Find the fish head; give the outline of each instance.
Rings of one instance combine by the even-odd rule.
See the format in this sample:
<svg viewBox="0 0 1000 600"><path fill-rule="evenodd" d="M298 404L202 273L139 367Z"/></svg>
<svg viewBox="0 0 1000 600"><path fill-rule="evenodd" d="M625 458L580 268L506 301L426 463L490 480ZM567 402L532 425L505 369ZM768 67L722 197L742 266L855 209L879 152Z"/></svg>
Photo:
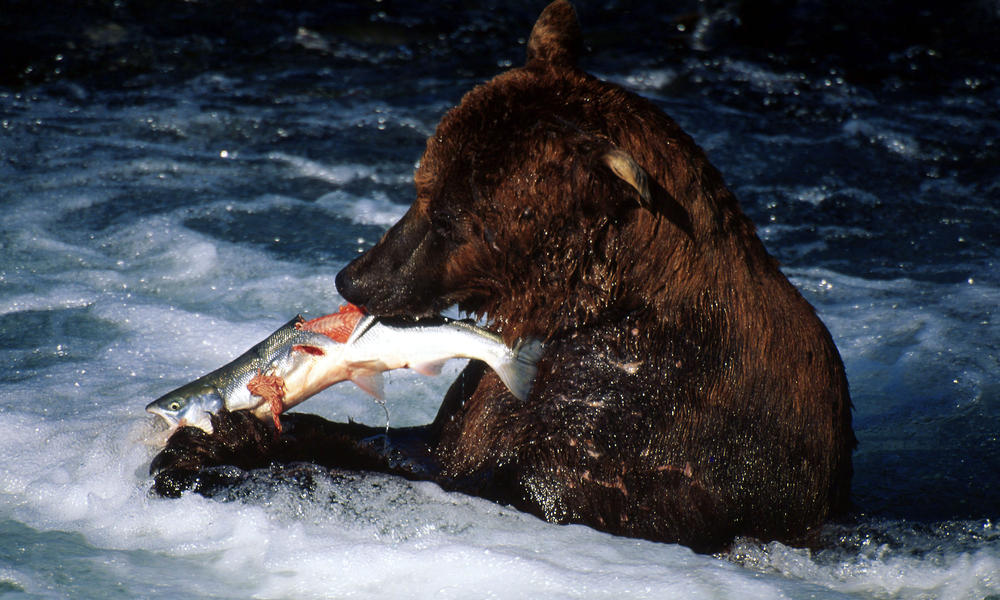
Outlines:
<svg viewBox="0 0 1000 600"><path fill-rule="evenodd" d="M187 426L197 427L209 433L213 432L210 415L220 410L224 405L224 400L216 388L206 384L189 384L168 393L147 405L145 411L159 416L165 420L171 429Z"/></svg>

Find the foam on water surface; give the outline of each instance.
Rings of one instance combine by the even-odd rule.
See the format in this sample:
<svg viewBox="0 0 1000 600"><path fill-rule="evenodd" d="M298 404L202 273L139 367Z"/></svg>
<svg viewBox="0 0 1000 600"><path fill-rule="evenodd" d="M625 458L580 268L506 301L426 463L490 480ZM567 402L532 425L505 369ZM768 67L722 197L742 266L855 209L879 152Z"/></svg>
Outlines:
<svg viewBox="0 0 1000 600"><path fill-rule="evenodd" d="M18 470L0 469L0 489L7 530L17 543L58 554L67 543L80 552L110 562L80 577L92 586L127 572L125 587L137 593L137 575L151 576L159 583L141 595L168 597L171 593L232 597L406 597L412 593L460 597L474 590L477 595L511 598L542 594L554 597L610 597L623 593L638 597L656 597L665 588L684 597L714 597L739 592L765 599L782 586L780 580L747 584L734 566L677 547L616 538L581 527L553 527L523 514L480 500L443 492L432 484L413 484L384 476L347 474L331 480L316 470L316 485L307 489L290 484L254 491L245 502L222 503L190 494L172 502L148 497L144 470L152 451L138 441L149 432L148 422L121 416L110 424L85 419L45 426L30 418L0 414L0 426L8 434L0 444L7 463L17 463ZM11 575L8 580L27 590L32 580ZM185 576L167 575L180 567ZM41 450L34 441L48 440ZM650 572L651 560L660 566Z"/></svg>

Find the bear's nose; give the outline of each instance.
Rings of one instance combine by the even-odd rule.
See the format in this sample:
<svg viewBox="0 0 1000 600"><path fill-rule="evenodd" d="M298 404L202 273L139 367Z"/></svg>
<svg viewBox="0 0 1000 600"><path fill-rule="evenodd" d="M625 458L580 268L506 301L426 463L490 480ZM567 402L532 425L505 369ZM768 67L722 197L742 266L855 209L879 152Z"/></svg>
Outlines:
<svg viewBox="0 0 1000 600"><path fill-rule="evenodd" d="M351 275L347 273L349 266L339 272L335 279L335 284L339 293L346 301L357 306L364 306L366 298L355 282Z"/></svg>

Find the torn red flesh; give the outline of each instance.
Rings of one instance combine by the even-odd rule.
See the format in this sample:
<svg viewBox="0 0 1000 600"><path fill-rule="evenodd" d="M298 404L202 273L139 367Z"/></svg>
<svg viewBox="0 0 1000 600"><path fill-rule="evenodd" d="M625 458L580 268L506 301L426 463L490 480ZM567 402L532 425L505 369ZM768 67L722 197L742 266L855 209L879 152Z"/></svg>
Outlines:
<svg viewBox="0 0 1000 600"><path fill-rule="evenodd" d="M261 397L270 404L273 421L278 432L280 435L282 429L279 416L283 412L284 408L285 386L282 378L274 375L266 375L259 373L247 383L247 387L251 394Z"/></svg>
<svg viewBox="0 0 1000 600"><path fill-rule="evenodd" d="M326 354L322 349L315 346L307 345L292 345L292 351L297 351L302 352L316 356L322 356Z"/></svg>
<svg viewBox="0 0 1000 600"><path fill-rule="evenodd" d="M348 304L340 307L338 312L301 323L295 326L301 330L309 331L323 334L340 343L346 342L365 313L362 309L352 304Z"/></svg>

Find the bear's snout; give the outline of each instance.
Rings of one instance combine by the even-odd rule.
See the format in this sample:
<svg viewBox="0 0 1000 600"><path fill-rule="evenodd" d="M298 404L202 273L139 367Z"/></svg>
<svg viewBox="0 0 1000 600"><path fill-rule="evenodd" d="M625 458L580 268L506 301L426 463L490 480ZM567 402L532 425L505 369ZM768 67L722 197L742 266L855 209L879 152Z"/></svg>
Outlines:
<svg viewBox="0 0 1000 600"><path fill-rule="evenodd" d="M444 308L442 297L448 292L444 288L441 274L447 253L442 242L425 219L411 210L374 246L339 272L335 281L338 292L345 300L364 309L370 314L381 316L428 316Z"/></svg>
<svg viewBox="0 0 1000 600"><path fill-rule="evenodd" d="M336 275L335 282L335 286L342 297L347 301L358 306L362 306L366 303L367 297L360 286L356 285L355 278L348 273L349 268L345 268Z"/></svg>

